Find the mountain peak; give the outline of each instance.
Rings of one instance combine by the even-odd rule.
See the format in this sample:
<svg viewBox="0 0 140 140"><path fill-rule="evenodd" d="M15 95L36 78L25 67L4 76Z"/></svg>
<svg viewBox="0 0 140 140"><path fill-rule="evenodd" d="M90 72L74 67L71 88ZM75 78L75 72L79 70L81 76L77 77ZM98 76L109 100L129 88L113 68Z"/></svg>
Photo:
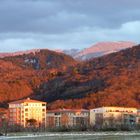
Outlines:
<svg viewBox="0 0 140 140"><path fill-rule="evenodd" d="M85 49L78 53L75 57L75 59L83 60L87 60L88 59L97 57L101 56L115 52L117 52L124 49L129 48L130 48L136 45L136 43L128 41L119 41L117 42L100 42L95 44L90 47Z"/></svg>

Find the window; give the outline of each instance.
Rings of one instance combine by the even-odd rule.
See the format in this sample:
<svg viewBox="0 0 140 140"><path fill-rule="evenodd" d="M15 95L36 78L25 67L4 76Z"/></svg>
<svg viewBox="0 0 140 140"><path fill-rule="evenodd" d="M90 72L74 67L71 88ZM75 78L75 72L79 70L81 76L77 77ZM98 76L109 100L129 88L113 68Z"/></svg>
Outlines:
<svg viewBox="0 0 140 140"><path fill-rule="evenodd" d="M13 109L10 109L10 112L13 112Z"/></svg>
<svg viewBox="0 0 140 140"><path fill-rule="evenodd" d="M43 112L45 112L45 109L42 109Z"/></svg>
<svg viewBox="0 0 140 140"><path fill-rule="evenodd" d="M45 121L45 118L42 118L42 121Z"/></svg>
<svg viewBox="0 0 140 140"><path fill-rule="evenodd" d="M58 113L55 113L55 115L60 115L59 111Z"/></svg>
<svg viewBox="0 0 140 140"><path fill-rule="evenodd" d="M16 112L16 109L13 109L13 112Z"/></svg>

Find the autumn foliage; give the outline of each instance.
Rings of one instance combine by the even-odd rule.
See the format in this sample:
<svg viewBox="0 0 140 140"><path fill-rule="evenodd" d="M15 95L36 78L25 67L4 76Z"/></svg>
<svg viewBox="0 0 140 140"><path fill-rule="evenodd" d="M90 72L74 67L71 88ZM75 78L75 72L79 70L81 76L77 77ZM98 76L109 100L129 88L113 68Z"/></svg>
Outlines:
<svg viewBox="0 0 140 140"><path fill-rule="evenodd" d="M42 100L48 102L48 109L65 108L83 108L87 109L102 106L119 106L140 107L140 45L132 48L128 49L115 53L110 54L102 57L90 60L86 62L77 62L70 57L63 54L51 52L52 51L42 51L35 54L31 54L19 56L9 57L0 60L0 98L1 106L10 101L15 100L29 96L36 99Z"/></svg>

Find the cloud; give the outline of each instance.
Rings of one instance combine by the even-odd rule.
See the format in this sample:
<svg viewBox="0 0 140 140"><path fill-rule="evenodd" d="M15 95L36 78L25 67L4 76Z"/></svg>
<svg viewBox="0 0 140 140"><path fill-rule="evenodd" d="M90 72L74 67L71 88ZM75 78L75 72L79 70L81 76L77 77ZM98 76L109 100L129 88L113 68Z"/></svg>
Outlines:
<svg viewBox="0 0 140 140"><path fill-rule="evenodd" d="M89 46L99 41L108 41L115 40L113 41L122 40L128 40L132 41L139 42L139 38L140 16L140 8L139 10L140 1L138 0L129 1L127 0L89 0L1 0L0 3L0 51L12 51L29 49L36 48L48 48L52 49L57 48L61 49L72 48L84 48Z"/></svg>
<svg viewBox="0 0 140 140"><path fill-rule="evenodd" d="M30 32L39 33L37 32L46 33L57 33L69 31L73 30L79 27L80 26L87 26L91 27L95 26L111 28L112 27L119 27L121 24L129 21L140 20L140 16L139 15L140 11L139 9L140 1L138 0L129 1L127 0L110 0L74 0L4 0L0 1L0 24L1 22L0 31L3 32Z"/></svg>
<svg viewBox="0 0 140 140"><path fill-rule="evenodd" d="M116 41L133 41L139 43L138 40L139 40L140 32L140 21L133 21L135 22L130 22L122 24L120 28L114 29L103 28L93 27L94 28L84 27L80 28L73 32L62 34L44 34L20 33L14 34L8 33L4 34L0 34L0 47L0 51L7 51L26 50L30 49L39 48L60 49L80 48L84 48L89 46L94 43L102 41L111 41L109 40Z"/></svg>

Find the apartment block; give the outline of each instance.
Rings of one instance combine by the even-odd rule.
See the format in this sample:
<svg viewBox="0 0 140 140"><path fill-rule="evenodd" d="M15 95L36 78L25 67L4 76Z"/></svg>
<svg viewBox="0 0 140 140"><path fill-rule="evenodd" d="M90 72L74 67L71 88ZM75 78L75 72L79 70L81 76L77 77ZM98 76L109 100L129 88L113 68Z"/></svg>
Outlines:
<svg viewBox="0 0 140 140"><path fill-rule="evenodd" d="M74 109L60 109L56 110L53 110L47 111L46 120L47 127L57 127L64 126L69 127L80 126L78 127L82 126L80 127L84 126L88 126L89 122L89 110L85 110L81 109L78 110Z"/></svg>
<svg viewBox="0 0 140 140"><path fill-rule="evenodd" d="M134 126L136 123L137 109L135 108L116 107L100 107L102 108L98 108L92 109L90 111L90 125L92 126L101 127L105 127L109 126L118 125L120 126L121 125Z"/></svg>
<svg viewBox="0 0 140 140"><path fill-rule="evenodd" d="M137 124L140 125L140 110L138 110L137 113Z"/></svg>
<svg viewBox="0 0 140 140"><path fill-rule="evenodd" d="M38 100L33 100L29 98L21 100L20 100L13 102L9 103L9 125L16 125L14 124L20 125L24 127L28 127L33 125L38 126L46 126L46 102L36 101Z"/></svg>

